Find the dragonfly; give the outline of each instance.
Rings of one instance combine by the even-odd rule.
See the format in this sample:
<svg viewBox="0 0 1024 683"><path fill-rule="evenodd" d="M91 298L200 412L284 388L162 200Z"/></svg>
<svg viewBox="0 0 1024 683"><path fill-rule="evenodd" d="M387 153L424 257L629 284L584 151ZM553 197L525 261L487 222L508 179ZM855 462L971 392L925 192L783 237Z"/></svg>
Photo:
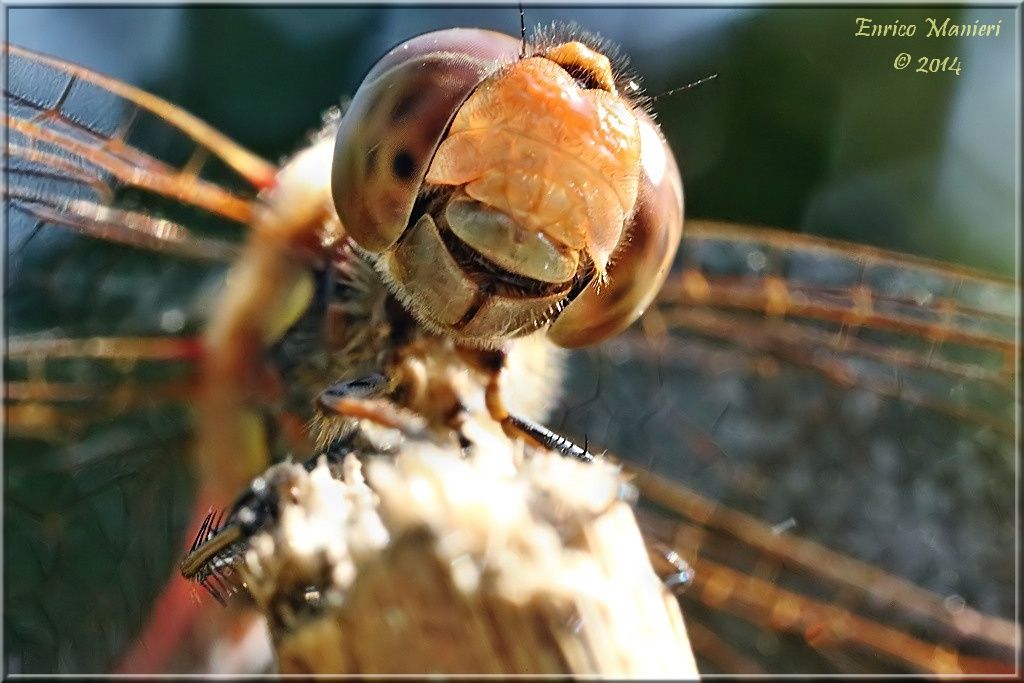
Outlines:
<svg viewBox="0 0 1024 683"><path fill-rule="evenodd" d="M694 585L680 596L701 670L728 672L1012 671L1017 631L1013 622L1012 487L1016 366L1016 283L955 266L766 229L690 220L671 273L657 300L633 328L590 351L573 352L564 397L548 422L561 433L605 447L624 460L642 496L639 514L649 534L690 560ZM264 193L280 171L278 165L262 160L181 109L131 86L74 65L9 46L7 183L9 336L5 361L5 548L8 570L4 643L10 670L108 671L142 630L205 501L195 501L195 475L188 458L196 439L195 398L203 364L200 336L213 315L229 266L239 258ZM296 426L283 419L263 425L268 450L282 455Z"/></svg>

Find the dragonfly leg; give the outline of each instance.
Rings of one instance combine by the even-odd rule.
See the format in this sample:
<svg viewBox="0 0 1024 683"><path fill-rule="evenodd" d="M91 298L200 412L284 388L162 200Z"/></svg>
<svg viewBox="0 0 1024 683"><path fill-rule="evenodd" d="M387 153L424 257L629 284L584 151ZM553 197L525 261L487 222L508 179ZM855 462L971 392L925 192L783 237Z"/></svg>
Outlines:
<svg viewBox="0 0 1024 683"><path fill-rule="evenodd" d="M582 447L533 420L510 413L505 403L502 393L502 384L507 356L507 352L503 350L460 349L461 356L472 366L484 372L487 376L487 383L485 389L485 400L488 412L510 438L519 438L536 445L556 452L565 457L570 457L586 462L594 461L594 456L589 451L586 443Z"/></svg>
<svg viewBox="0 0 1024 683"><path fill-rule="evenodd" d="M399 431L408 436L420 436L424 428L421 420L408 411L403 409L392 401L384 397L388 387L387 379L381 373L374 373L361 378L336 383L321 392L317 399L317 405L323 418L336 417L345 418L349 421L365 421ZM332 431L340 438L346 430L337 428ZM328 444L336 439L332 438L327 440Z"/></svg>
<svg viewBox="0 0 1024 683"><path fill-rule="evenodd" d="M588 450L588 445L585 441L582 447L570 440L533 421L509 413L501 424L507 433L511 430L516 435L549 450L554 451L565 457L571 457L584 462L592 462L595 458Z"/></svg>
<svg viewBox="0 0 1024 683"><path fill-rule="evenodd" d="M692 584L694 576L694 569L677 552L663 542L645 537L645 544L651 564L666 589L676 595L683 593Z"/></svg>

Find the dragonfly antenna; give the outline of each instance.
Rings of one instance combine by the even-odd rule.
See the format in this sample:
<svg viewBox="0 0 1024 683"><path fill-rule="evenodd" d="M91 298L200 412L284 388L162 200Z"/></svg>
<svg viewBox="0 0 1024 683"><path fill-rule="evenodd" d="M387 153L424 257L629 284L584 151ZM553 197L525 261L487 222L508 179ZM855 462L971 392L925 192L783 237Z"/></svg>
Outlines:
<svg viewBox="0 0 1024 683"><path fill-rule="evenodd" d="M520 24L521 44L520 59L525 59L527 50L526 39L526 33L525 12L522 3L518 3Z"/></svg>
<svg viewBox="0 0 1024 683"><path fill-rule="evenodd" d="M660 98L697 87L713 80L717 78L719 74L715 73L680 87L675 88L650 97L649 100L654 101Z"/></svg>

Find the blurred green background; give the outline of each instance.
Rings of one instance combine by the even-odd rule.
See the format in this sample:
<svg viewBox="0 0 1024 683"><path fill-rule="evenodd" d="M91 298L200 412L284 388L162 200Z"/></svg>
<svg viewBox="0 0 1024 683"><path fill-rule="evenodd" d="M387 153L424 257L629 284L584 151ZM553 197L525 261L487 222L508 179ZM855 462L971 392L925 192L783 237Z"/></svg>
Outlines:
<svg viewBox="0 0 1024 683"><path fill-rule="evenodd" d="M761 224L871 244L1012 275L1016 263L1015 172L1019 168L1017 18L1012 10L892 8L559 8L526 6L527 25L573 21L619 45L652 95L718 73L716 81L657 101L654 109L683 169L688 216ZM34 442L5 443L5 672L107 670L145 620L150 602L173 565L191 501L184 459L190 417L166 406L106 423L68 447ZM7 8L8 41L71 60L145 88L183 106L268 159L280 160L298 148L325 110L352 92L377 57L401 40L432 29L466 25L517 33L519 17L515 6L436 8L402 6L286 9L263 6L214 8ZM207 299L220 274L200 275L188 264L165 265L159 256L131 253L52 232L41 237L22 262L5 300L9 334L60 328L66 334L136 334L164 328L160 315L178 300ZM935 580L935 590L958 590L989 611L1007 611L1000 594L958 585L961 576L936 576L927 562L910 569L917 552L895 535L888 541L913 557L893 564L916 581ZM943 40L924 38L926 15L1002 24L1000 37ZM916 57L960 57L962 73L921 74L892 68L900 51ZM857 38L855 18L920 24L916 38ZM917 476L906 455L913 447L901 439L887 460L900 463L887 490L898 497ZM921 494L920 523L942 526L934 506L954 518L956 507L941 488ZM93 466L55 472L27 466L43 454L63 459L70 454ZM836 436L831 478L852 486L843 469L854 435ZM854 546L888 559L874 527L864 525ZM184 307L183 332L198 330L204 306ZM809 530L821 496L815 484L799 532ZM843 514L864 502L851 487L848 499L827 496ZM1007 464L999 462L964 494L969 497ZM836 512L829 522L854 534L856 523ZM943 561L958 569L960 545L950 543ZM772 502L782 520L795 508L782 496ZM863 486L877 490L876 470L863 465ZM1009 518L1001 497L985 514ZM972 526L993 524L986 516L959 529L970 541ZM952 443L944 431L921 427L923 434ZM915 452L924 464L934 451L930 442ZM675 394L700 399L697 388L684 387ZM642 413L649 394L629 399ZM943 476L960 478L957 462ZM76 368L68 374L79 378L93 371Z"/></svg>

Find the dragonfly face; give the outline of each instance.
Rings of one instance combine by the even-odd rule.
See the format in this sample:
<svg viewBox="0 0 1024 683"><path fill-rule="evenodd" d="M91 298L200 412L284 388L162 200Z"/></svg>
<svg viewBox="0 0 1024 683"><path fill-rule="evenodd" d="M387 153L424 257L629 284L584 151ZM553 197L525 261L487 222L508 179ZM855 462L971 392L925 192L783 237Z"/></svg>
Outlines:
<svg viewBox="0 0 1024 683"><path fill-rule="evenodd" d="M553 340L572 347L597 342L625 328L647 307L667 275L682 227L682 186L672 154L653 121L631 98L628 79L617 79L606 56L579 41L550 36L530 45L494 32L457 29L427 34L399 45L371 69L340 123L332 168L332 192L345 231L370 258L400 301L425 325L463 343L491 347L550 325Z"/></svg>
<svg viewBox="0 0 1024 683"><path fill-rule="evenodd" d="M604 446L667 479L642 479L651 507L650 529L696 567L686 613L702 663L718 670L941 670L958 649L981 662L1006 661L1015 631L987 612L1005 616L1012 577L996 549L1010 538L1005 474L1012 463L1013 283L865 249L716 224L691 224L665 289L641 323L598 349L573 356L567 395L551 426ZM8 348L6 556L11 557L6 637L29 670L44 670L61 647L71 670L105 667L81 655L96 612L112 625L105 659L117 658L142 622L153 593L179 558L189 500L182 458L195 434L200 447L223 453L225 430L216 412L226 406L238 429L230 443L259 439L264 453L279 454L304 437L305 425L286 416L342 373L326 359L308 354L311 303L352 316L327 306L337 282L306 260L323 243L306 232L292 241L226 240L220 222L254 226L280 170L191 125L180 110L144 106L113 84L69 77L68 66L14 57L24 90L12 85L9 166L9 216L26 220L10 239L14 338ZM382 303L405 287L403 275L418 263L401 255L402 235L429 213L435 226L455 215L460 246L494 259L506 224L493 194L478 198L429 161L458 138L448 134L416 163L449 194L443 209L423 209L418 187L405 197L418 220L369 231L359 248L392 276L391 289L375 289ZM674 229L666 229L625 268L651 280L592 330L586 327L603 305L584 292L551 325L554 340L569 347L603 339L643 309L663 276L652 254L672 253ZM276 270L269 289L233 285L248 294L233 320L258 321L251 346L224 315L226 297L209 295L196 283L220 283L225 262L256 267L263 255ZM545 264L568 273L565 244L580 239L576 266L601 260L583 236L528 227L535 243L500 269L537 276ZM225 165L213 183L200 156L140 156L130 135L147 121L201 140L209 157ZM386 206L404 165L386 118L348 120L384 125L382 176L341 201L362 197L365 206ZM961 473L982 496L956 495L954 509L932 508L942 525L899 505L922 493L893 497L892 476L906 485L962 492ZM110 105L141 112L91 134L71 124L84 92L105 94ZM222 356L223 382L210 382L210 338L239 342ZM98 601L69 593L67 585L91 585L94 563L103 565ZM605 92L600 72L564 68L574 62L558 55L559 69ZM59 331L40 310L43 295L66 311ZM429 293L408 293L408 309L430 318ZM336 152L331 139L305 158L316 168ZM325 175L319 188L327 216L335 202ZM650 216L672 216L678 194L664 201ZM166 204L183 202L204 220L182 217ZM166 303L187 285L192 306ZM107 316L93 321L77 310L105 306ZM617 277L613 257L605 289L633 279ZM283 390L261 372L267 365L285 379ZM75 155L57 129L86 144ZM550 358L550 342L522 359ZM275 315L245 317L249 303ZM967 602L950 611L945 599L958 594ZM384 303L356 315L391 314ZM519 42L509 41L510 63L518 62ZM939 595L896 580L892 570ZM885 642L910 636L895 654ZM231 364L252 355L267 364ZM353 283L375 271L348 272ZM683 486L693 481L710 500ZM646 115L631 111L642 132ZM196 377L208 392L197 398ZM67 234L69 227L99 240ZM575 305L588 311L566 319Z"/></svg>

